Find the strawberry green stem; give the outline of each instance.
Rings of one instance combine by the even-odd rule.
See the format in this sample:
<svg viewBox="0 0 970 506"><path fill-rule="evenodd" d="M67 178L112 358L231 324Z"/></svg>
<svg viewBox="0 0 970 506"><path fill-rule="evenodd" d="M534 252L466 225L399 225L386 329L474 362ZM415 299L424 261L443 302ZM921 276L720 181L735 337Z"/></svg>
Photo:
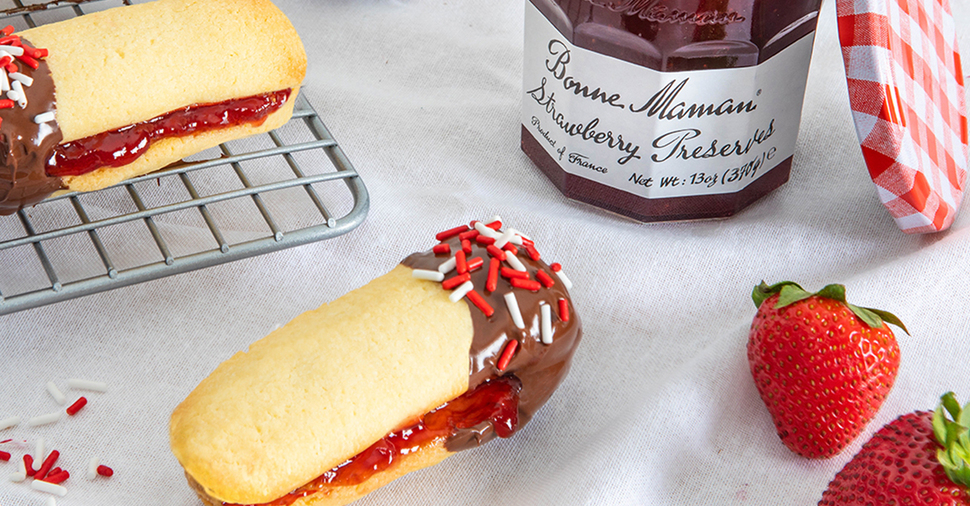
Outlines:
<svg viewBox="0 0 970 506"><path fill-rule="evenodd" d="M775 305L776 310L813 296L821 297L835 300L842 303L854 314L867 325L872 328L881 328L885 322L897 326L909 335L908 330L898 317L889 312L883 310L856 306L847 302L844 285L838 284L831 284L827 285L817 292L811 294L795 282L785 281L770 285L763 281L752 291L752 298L757 308L766 300L777 293L778 299Z"/></svg>
<svg viewBox="0 0 970 506"><path fill-rule="evenodd" d="M941 401L934 413L932 421L935 436L941 447L937 451L937 459L943 467L948 477L955 483L970 488L970 403L961 407L955 398L954 392L948 392L941 397ZM947 419L947 413L952 417Z"/></svg>

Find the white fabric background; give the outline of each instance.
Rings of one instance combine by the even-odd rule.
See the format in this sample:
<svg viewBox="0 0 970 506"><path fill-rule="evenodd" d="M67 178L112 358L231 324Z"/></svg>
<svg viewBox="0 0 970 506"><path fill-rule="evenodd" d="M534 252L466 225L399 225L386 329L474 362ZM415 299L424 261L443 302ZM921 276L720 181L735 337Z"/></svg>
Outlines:
<svg viewBox="0 0 970 506"><path fill-rule="evenodd" d="M406 477L362 500L361 505L683 505L694 504L815 505L826 485L872 432L902 413L932 407L947 388L970 399L970 319L965 292L970 280L970 215L965 209L950 231L932 236L904 236L881 206L864 167L849 112L831 0L823 7L791 182L731 220L640 225L564 198L518 149L523 0L464 2L456 0L277 0L303 37L311 63L304 91L364 178L372 200L369 216L359 228L341 238L6 316L0 318L0 416L30 417L59 409L44 391L46 381L82 377L109 382L109 393L87 395L91 402L78 417L51 426L0 431L0 440L32 441L40 436L64 455L60 463L74 474L59 505L198 505L167 445L169 412L216 364L301 312L331 300L385 272L412 251L429 248L435 231L496 214L537 239L545 258L560 261L575 284L572 292L586 331L569 376L547 406L515 437L455 456L440 465ZM822 462L796 457L781 444L746 369L745 343L754 308L748 293L761 280L794 279L815 290L828 282L845 282L852 301L893 311L908 324L912 336L899 335L903 360L896 385L864 436L842 454ZM47 496L4 478L16 465L0 462L0 506L40 506ZM82 472L91 454L116 469L114 478L87 482ZM970 48L970 8L963 0L953 2L962 48Z"/></svg>

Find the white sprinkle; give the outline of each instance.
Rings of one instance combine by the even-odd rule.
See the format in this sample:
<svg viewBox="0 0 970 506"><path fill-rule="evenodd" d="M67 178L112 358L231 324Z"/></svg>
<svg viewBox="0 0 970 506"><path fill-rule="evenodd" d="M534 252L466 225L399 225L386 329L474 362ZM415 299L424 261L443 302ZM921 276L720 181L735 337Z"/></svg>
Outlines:
<svg viewBox="0 0 970 506"><path fill-rule="evenodd" d="M0 68L0 92L6 92L10 90L10 84L6 70Z"/></svg>
<svg viewBox="0 0 970 506"><path fill-rule="evenodd" d="M512 238L508 241L517 246L521 246L523 244L523 240L522 236L518 235L517 233L513 232Z"/></svg>
<svg viewBox="0 0 970 506"><path fill-rule="evenodd" d="M54 399L58 404L63 405L66 403L66 398L63 394L53 382L49 381L46 386L48 392Z"/></svg>
<svg viewBox="0 0 970 506"><path fill-rule="evenodd" d="M12 90L18 93L19 98L15 100L21 108L25 108L27 105L27 100L25 91L24 91L22 83L19 81L13 80L15 81L11 81L11 86Z"/></svg>
<svg viewBox="0 0 970 506"><path fill-rule="evenodd" d="M552 344L553 340L553 335L551 311L551 306L548 304L543 304L540 306L541 314L541 339L543 343L547 345Z"/></svg>
<svg viewBox="0 0 970 506"><path fill-rule="evenodd" d="M496 231L488 227L484 223L480 222L475 222L475 229L482 235L486 237L492 238L496 238L500 235Z"/></svg>
<svg viewBox="0 0 970 506"><path fill-rule="evenodd" d="M6 45L0 45L0 50L1 50L13 56L20 56L24 54L24 50L22 47Z"/></svg>
<svg viewBox="0 0 970 506"><path fill-rule="evenodd" d="M41 124L53 121L56 119L54 111L46 111L48 112L41 113L35 116L32 120L37 124Z"/></svg>
<svg viewBox="0 0 970 506"><path fill-rule="evenodd" d="M8 474L8 479L13 482L18 483L24 481L26 478L26 468L25 463L23 459L19 459L18 469L15 473Z"/></svg>
<svg viewBox="0 0 970 506"><path fill-rule="evenodd" d="M560 279L567 290L571 289L573 285L571 281L566 276L562 270L560 268L560 271L556 272L556 274Z"/></svg>
<svg viewBox="0 0 970 506"><path fill-rule="evenodd" d="M515 236L513 232L506 231L499 236L496 240L494 244L497 248L501 249L512 240Z"/></svg>
<svg viewBox="0 0 970 506"><path fill-rule="evenodd" d="M514 293L510 292L505 294L504 298L510 314L516 327L520 329L525 329L525 325Z"/></svg>
<svg viewBox="0 0 970 506"><path fill-rule="evenodd" d="M76 389L88 390L102 392L106 392L108 387L106 383L97 381L92 381L80 379L68 379L67 382L69 387Z"/></svg>
<svg viewBox="0 0 970 506"><path fill-rule="evenodd" d="M446 274L450 272L456 268L456 258L451 256L451 258L438 266L438 272L442 274Z"/></svg>
<svg viewBox="0 0 970 506"><path fill-rule="evenodd" d="M12 416L7 418L0 420L0 430L7 429L18 425L21 420L19 416Z"/></svg>
<svg viewBox="0 0 970 506"><path fill-rule="evenodd" d="M528 236L521 232L513 228L514 229L508 229L512 232L518 236L525 239L531 240Z"/></svg>
<svg viewBox="0 0 970 506"><path fill-rule="evenodd" d="M440 272L428 270L418 269L414 269L412 272L412 277L419 279L440 282L444 280L445 274Z"/></svg>
<svg viewBox="0 0 970 506"><path fill-rule="evenodd" d="M46 501L45 506L56 506L56 501L54 497L53 496L49 496Z"/></svg>
<svg viewBox="0 0 970 506"><path fill-rule="evenodd" d="M18 72L14 72L9 74L10 78L20 82L25 86L32 86L33 80L31 77Z"/></svg>
<svg viewBox="0 0 970 506"><path fill-rule="evenodd" d="M467 281L458 287L449 295L449 299L454 303L458 302L460 300L472 290L474 289L473 283L471 281Z"/></svg>
<svg viewBox="0 0 970 506"><path fill-rule="evenodd" d="M488 224L496 222L502 223L502 219L501 216L497 215L494 215L493 217L486 222Z"/></svg>
<svg viewBox="0 0 970 506"><path fill-rule="evenodd" d="M45 459L47 455L46 453L45 442L43 438L38 438L35 444L33 458L35 462L42 463Z"/></svg>
<svg viewBox="0 0 970 506"><path fill-rule="evenodd" d="M98 476L97 471L99 464L99 457L92 457L89 462L88 467L86 474L86 478L89 480L94 480Z"/></svg>
<svg viewBox="0 0 970 506"><path fill-rule="evenodd" d="M510 252L506 252L506 260L512 268L518 271L525 272L527 271L526 267L522 263L515 255Z"/></svg>
<svg viewBox="0 0 970 506"><path fill-rule="evenodd" d="M62 486L39 480L34 480L30 483L32 488L39 491L48 493L62 497L66 495L67 489Z"/></svg>
<svg viewBox="0 0 970 506"><path fill-rule="evenodd" d="M27 425L32 427L49 424L59 421L61 417L61 411L57 411L49 414L37 416L32 418L28 420Z"/></svg>
<svg viewBox="0 0 970 506"><path fill-rule="evenodd" d="M6 97L11 100L15 102L19 102L21 98L19 92L18 94L15 90L11 90L6 92Z"/></svg>

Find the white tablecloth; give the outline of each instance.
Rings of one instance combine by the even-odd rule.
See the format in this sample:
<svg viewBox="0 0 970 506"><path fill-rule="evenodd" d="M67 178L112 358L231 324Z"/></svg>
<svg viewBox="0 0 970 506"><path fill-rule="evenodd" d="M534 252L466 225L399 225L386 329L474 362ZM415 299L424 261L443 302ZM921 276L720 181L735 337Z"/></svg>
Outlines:
<svg viewBox="0 0 970 506"><path fill-rule="evenodd" d="M91 402L78 417L48 426L0 431L17 458L40 437L64 455L59 465L73 472L59 505L198 505L167 445L170 410L220 362L301 312L331 300L389 270L410 252L430 248L434 231L495 214L540 241L544 257L561 262L575 284L572 292L586 331L569 376L551 400L519 435L458 455L433 468L410 475L360 501L362 505L695 505L814 505L827 484L872 432L902 413L934 407L940 394L953 388L961 399L970 398L970 317L964 292L970 283L970 212L965 210L946 234L904 236L881 206L866 172L850 118L832 0L822 10L791 182L729 220L641 225L565 198L519 150L523 0L472 2L453 0L277 0L302 35L310 60L304 91L364 178L372 200L368 218L357 230L336 239L1 317L0 416L30 417L58 410L43 385L76 377L107 381L109 392L87 394ZM896 384L871 426L845 452L829 460L811 461L794 455L782 445L749 375L744 347L755 310L748 293L761 280L796 280L815 290L829 282L843 282L855 303L895 311L913 335L899 334L903 360ZM40 506L46 496L1 478L0 506ZM953 2L962 48L970 48L970 7L962 0ZM85 481L83 469L93 454L117 471L113 478ZM0 478L16 470L14 463L0 463Z"/></svg>

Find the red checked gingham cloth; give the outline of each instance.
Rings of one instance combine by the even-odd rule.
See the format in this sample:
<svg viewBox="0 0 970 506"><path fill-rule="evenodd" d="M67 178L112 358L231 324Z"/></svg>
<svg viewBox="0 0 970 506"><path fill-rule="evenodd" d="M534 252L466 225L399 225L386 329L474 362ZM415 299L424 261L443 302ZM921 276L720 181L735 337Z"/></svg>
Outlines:
<svg viewBox="0 0 970 506"><path fill-rule="evenodd" d="M964 83L951 11L947 0L839 0L837 4L839 37L841 41L854 120L870 175L877 186L880 198L903 231L910 233L935 232L950 227L963 197L967 163L967 122L964 110Z"/></svg>

